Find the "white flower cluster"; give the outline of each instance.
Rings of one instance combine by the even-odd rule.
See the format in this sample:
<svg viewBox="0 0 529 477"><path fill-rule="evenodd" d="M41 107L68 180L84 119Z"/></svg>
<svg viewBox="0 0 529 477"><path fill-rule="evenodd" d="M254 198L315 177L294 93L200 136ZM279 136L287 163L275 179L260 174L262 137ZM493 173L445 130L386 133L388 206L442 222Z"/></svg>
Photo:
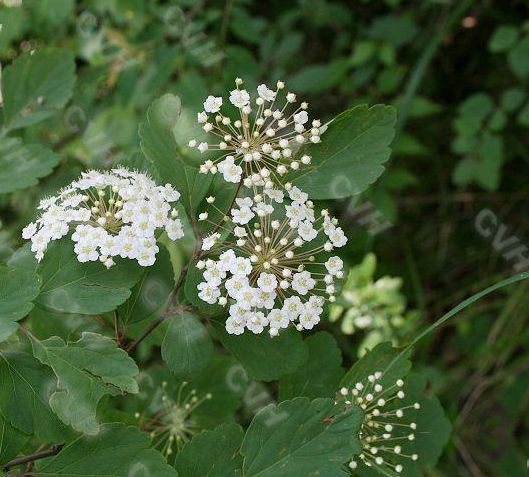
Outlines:
<svg viewBox="0 0 529 477"><path fill-rule="evenodd" d="M61 238L68 234L71 227L76 226L71 237L75 243L74 250L80 263L99 260L107 267L114 265L113 257L117 256L137 260L140 265L149 266L153 264L158 250L155 234L157 229L164 228L171 241L183 237L182 224L178 217L178 211L170 205L179 199L180 195L171 185L157 186L153 180L143 173L131 171L123 167L106 172L90 171L82 174L80 178L61 191L59 195L42 200L38 208L43 211L41 216L33 223L24 228L22 235L24 239L31 239L32 245L31 250L35 253L37 260L41 260L50 242Z"/></svg>
<svg viewBox="0 0 529 477"><path fill-rule="evenodd" d="M391 475L388 470L394 471L398 474L402 473L406 462L417 461L419 457L412 448L415 442L417 425L409 414L414 414L422 407L417 403L401 406L396 403L406 397L403 389L404 381L399 379L391 386L384 388L380 383L383 373L378 371L368 377L367 382L358 382L350 389L345 387L340 390L337 401L347 407L353 405L360 406L364 412L364 419L359 433L359 437L362 447L362 452L359 456L360 462L369 467L373 467L385 475ZM355 470L358 466L359 462L352 458L349 464L350 469Z"/></svg>
<svg viewBox="0 0 529 477"><path fill-rule="evenodd" d="M311 156L303 155L299 160L294 158L296 150L305 142L320 143L321 125L320 120L313 120L310 125L307 112L308 104L302 101L292 112L287 113L287 106L296 103L296 95L289 91L285 96L283 105L278 105L278 94L285 86L283 82L278 81L275 90L271 90L264 84L258 85L255 111L253 111L250 94L244 89L240 89L243 81L238 77L235 81L236 87L230 94L229 100L239 111L239 118L233 120L221 113L222 97L209 96L204 103L204 111L198 114L198 121L206 132L216 136L216 143L199 142L193 138L189 143L190 147L197 148L202 153L213 150L222 152L216 160L207 160L200 168L200 172L213 174L220 172L227 182L239 183L242 179L245 187L262 186L269 188L281 183L280 178L290 170L297 170L302 165L310 164Z"/></svg>
<svg viewBox="0 0 529 477"><path fill-rule="evenodd" d="M346 244L347 238L335 219L324 209L316 219L313 206L306 193L286 183L289 201L279 189L264 189L262 194L236 199L235 205L221 223L227 224L229 234L234 240L220 241L221 235L218 231L203 239L202 250L218 257L217 261L211 258L197 262L197 267L203 271L204 281L198 285L200 299L210 304L230 305L226 328L230 334L241 334L246 329L260 334L267 326L272 337L293 322L298 330L311 328L319 322L325 300L335 301L335 278L343 278L343 262L339 257L333 256L324 261L326 253ZM202 212L199 220L208 220L208 213ZM214 197L206 201L214 207Z"/></svg>

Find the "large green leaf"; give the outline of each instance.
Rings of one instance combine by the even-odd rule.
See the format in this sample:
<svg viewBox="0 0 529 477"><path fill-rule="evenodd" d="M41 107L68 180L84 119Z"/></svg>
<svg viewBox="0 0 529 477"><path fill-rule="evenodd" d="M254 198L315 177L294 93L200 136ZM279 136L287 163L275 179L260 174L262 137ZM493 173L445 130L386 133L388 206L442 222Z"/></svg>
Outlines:
<svg viewBox="0 0 529 477"><path fill-rule="evenodd" d="M52 150L38 144L24 144L19 138L5 138L0 141L0 193L8 193L29 187L37 184L39 179L50 174L59 162L60 158Z"/></svg>
<svg viewBox="0 0 529 477"><path fill-rule="evenodd" d="M196 168L186 165L178 155L173 131L180 115L181 105L180 100L176 95L166 94L153 102L147 112L146 121L140 124L139 133L142 150L146 158L151 162L158 173L160 180L173 184L181 194L181 200L190 218L194 219L197 207L205 196L213 176L200 174Z"/></svg>
<svg viewBox="0 0 529 477"><path fill-rule="evenodd" d="M20 353L0 353L0 412L6 421L18 430L27 434L34 434L44 442L61 442L68 433L66 428L52 411L48 403L50 393L54 391L56 384L55 377L49 368L44 366L31 355Z"/></svg>
<svg viewBox="0 0 529 477"><path fill-rule="evenodd" d="M118 309L119 316L120 320L126 324L139 322L155 315L163 306L166 302L169 295L174 287L174 278L173 269L169 253L165 247L160 247L155 263L151 267L147 267L143 272L139 281L132 289L130 298L122 305Z"/></svg>
<svg viewBox="0 0 529 477"><path fill-rule="evenodd" d="M205 327L195 315L185 312L181 314L171 317L168 329L162 344L162 357L172 371L181 376L189 376L204 370L211 362L213 354L213 343Z"/></svg>
<svg viewBox="0 0 529 477"><path fill-rule="evenodd" d="M138 386L135 377L139 372L135 363L124 350L118 348L113 340L98 334L84 331L80 340L76 342L66 343L59 337L53 337L44 341L32 341L34 354L42 363L51 367L58 378L58 390L50 397L50 405L62 421L70 425L76 430L89 434L97 434L99 430L99 425L96 418L96 408L101 398L105 395L115 395L138 392Z"/></svg>
<svg viewBox="0 0 529 477"><path fill-rule="evenodd" d="M50 246L37 270L43 281L41 291L36 301L39 305L52 311L82 314L96 314L114 310L119 305L125 302L131 294L130 290L141 276L141 268L131 260L119 260L117 264L108 270L100 262L79 263L73 250L73 244L65 239Z"/></svg>
<svg viewBox="0 0 529 477"><path fill-rule="evenodd" d="M242 467L242 457L239 452L243 437L243 432L240 426L234 423L217 426L214 430L204 431L197 435L189 442L183 448L176 457L175 467L178 472L179 477L222 477L235 476Z"/></svg>
<svg viewBox="0 0 529 477"><path fill-rule="evenodd" d="M0 468L16 456L29 439L31 437L25 434L14 427L0 415Z"/></svg>
<svg viewBox="0 0 529 477"><path fill-rule="evenodd" d="M248 477L315 477L319 476L330 477L340 477L348 474L343 465L352 455L360 452L360 443L358 439L358 432L363 419L363 413L359 407L351 407L348 411L339 413L332 399L319 398L313 401L300 397L277 405L271 404L261 410L253 419L244 438L241 452L244 456L243 476Z"/></svg>
<svg viewBox="0 0 529 477"><path fill-rule="evenodd" d="M7 338L16 330L18 326L16 322L24 317L30 312L33 307L32 301L36 298L39 293L40 283L40 277L34 272L17 269L12 269L5 267L0 267L0 342Z"/></svg>
<svg viewBox="0 0 529 477"><path fill-rule="evenodd" d="M308 347L309 356L307 362L295 372L285 376L280 380L279 387L279 400L292 399L297 396L305 396L313 399L317 397L334 397L339 383L344 374L344 371L341 366L342 362L342 357L341 352L331 334L324 332L319 332L308 337L305 342Z"/></svg>
<svg viewBox="0 0 529 477"><path fill-rule="evenodd" d="M308 193L312 199L337 199L359 194L367 189L384 171L383 163L387 161L390 155L390 144L394 136L396 117L395 109L391 106L377 105L370 108L366 105L359 105L338 115L330 124L322 135L320 144L311 144L301 150L312 157L312 165L303 169L292 182Z"/></svg>
<svg viewBox="0 0 529 477"><path fill-rule="evenodd" d="M399 354L398 350L392 347L391 343L384 342L378 345L372 350L367 352L364 356L355 363L342 379L340 385L347 387L352 387L358 382L367 383L368 376L381 371L383 375L379 382L385 387L393 386L398 379L403 378L410 372L411 367L411 363L408 358L410 353L406 353L397 359L396 358Z"/></svg>
<svg viewBox="0 0 529 477"><path fill-rule="evenodd" d="M11 129L22 127L35 123L47 118L64 105L72 95L75 79L75 64L73 52L67 50L39 50L33 53L29 52L23 54L4 70L2 81L2 87L4 99L3 113L4 127Z"/></svg>
<svg viewBox="0 0 529 477"><path fill-rule="evenodd" d="M258 380L269 381L276 380L283 376L294 372L308 360L308 346L303 342L302 334L291 328L283 331L278 336L271 338L267 333L255 334L247 332L239 336L228 334L222 324L215 322L214 327L217 336L225 347L234 355L244 368L249 376Z"/></svg>
<svg viewBox="0 0 529 477"><path fill-rule="evenodd" d="M120 424L102 424L100 434L96 437L81 436L64 447L58 455L52 458L41 461L37 464L36 474L40 477L177 477L176 471L166 463L161 454L150 447L151 442L147 434L141 432L137 429Z"/></svg>

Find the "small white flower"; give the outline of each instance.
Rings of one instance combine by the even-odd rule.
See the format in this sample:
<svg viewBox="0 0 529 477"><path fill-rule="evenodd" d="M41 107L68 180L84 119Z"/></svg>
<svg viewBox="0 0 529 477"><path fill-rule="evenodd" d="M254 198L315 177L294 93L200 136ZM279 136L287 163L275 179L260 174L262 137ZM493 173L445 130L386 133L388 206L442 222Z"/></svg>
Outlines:
<svg viewBox="0 0 529 477"><path fill-rule="evenodd" d="M294 274L292 282L292 288L296 291L302 295L306 295L308 292L314 288L316 282L311 276L310 272L306 271L302 271L304 272Z"/></svg>
<svg viewBox="0 0 529 477"><path fill-rule="evenodd" d="M247 316L247 320L246 327L251 331L256 334L263 332L265 326L268 325L268 320L265 316L263 312L250 312Z"/></svg>
<svg viewBox="0 0 529 477"><path fill-rule="evenodd" d="M306 111L302 111L294 115L294 122L300 124L305 124L308 120L308 115Z"/></svg>
<svg viewBox="0 0 529 477"><path fill-rule="evenodd" d="M210 250L215 244L217 239L221 237L219 233L214 233L209 236L204 238L201 249L204 251Z"/></svg>
<svg viewBox="0 0 529 477"><path fill-rule="evenodd" d="M335 275L343 269L343 261L339 258L340 257L334 256L330 258L329 258L325 264L325 266L331 275Z"/></svg>
<svg viewBox="0 0 529 477"><path fill-rule="evenodd" d="M265 84L262 84L257 87L257 90L259 97L266 101L272 101L276 98L276 93L268 88Z"/></svg>
<svg viewBox="0 0 529 477"><path fill-rule="evenodd" d="M241 108L248 105L250 101L250 96L246 90L242 90L236 89L232 91L231 91L229 99L232 104L238 108Z"/></svg>
<svg viewBox="0 0 529 477"><path fill-rule="evenodd" d="M221 294L219 288L207 282L203 282L198 284L197 288L199 291L198 297L209 304L215 304L217 300Z"/></svg>
<svg viewBox="0 0 529 477"><path fill-rule="evenodd" d="M270 273L262 272L257 280L257 284L262 291L269 292L274 292L277 287L277 279L275 275Z"/></svg>
<svg viewBox="0 0 529 477"><path fill-rule="evenodd" d="M239 209L231 209L232 218L233 222L237 224L244 225L248 223L255 215L249 207L244 206Z"/></svg>
<svg viewBox="0 0 529 477"><path fill-rule="evenodd" d="M222 102L222 97L215 97L211 95L207 97L207 98L203 105L204 107L205 112L210 113L215 113L219 111L222 105L223 101Z"/></svg>
<svg viewBox="0 0 529 477"><path fill-rule="evenodd" d="M37 230L37 226L35 223L31 223L25 227L22 232L22 237L25 239L29 239L34 236Z"/></svg>

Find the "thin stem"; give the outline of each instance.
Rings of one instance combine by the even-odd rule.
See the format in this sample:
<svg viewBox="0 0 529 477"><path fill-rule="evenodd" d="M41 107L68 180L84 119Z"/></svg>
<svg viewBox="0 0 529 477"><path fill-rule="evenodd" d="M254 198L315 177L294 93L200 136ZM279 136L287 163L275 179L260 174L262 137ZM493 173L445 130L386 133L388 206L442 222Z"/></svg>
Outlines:
<svg viewBox="0 0 529 477"><path fill-rule="evenodd" d="M172 315L174 313L167 313L175 308L173 302L178 291L183 284L189 268L190 264L195 258L195 254L194 254L187 265L183 268L180 274L179 279L169 298L171 305L167 306L164 312L155 320L151 324L145 331L142 335L130 344L126 349L129 354L163 322L167 317ZM174 312L183 311L187 307L183 307Z"/></svg>
<svg viewBox="0 0 529 477"><path fill-rule="evenodd" d="M14 467L26 464L45 458L57 455L63 447L62 443L61 445L55 445L48 449L43 451L37 452L33 454L26 456L17 458L12 460L5 465L3 467L4 472L10 471L9 470ZM21 474L24 475L31 475L29 474Z"/></svg>

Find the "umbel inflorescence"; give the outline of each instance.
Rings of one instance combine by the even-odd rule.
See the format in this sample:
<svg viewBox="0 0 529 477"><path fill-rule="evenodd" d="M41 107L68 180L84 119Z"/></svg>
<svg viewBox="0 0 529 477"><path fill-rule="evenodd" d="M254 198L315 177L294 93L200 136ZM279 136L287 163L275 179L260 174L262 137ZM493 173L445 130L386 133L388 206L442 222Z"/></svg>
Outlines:
<svg viewBox="0 0 529 477"><path fill-rule="evenodd" d="M140 428L149 433L154 448L158 449L168 458L175 450L179 450L200 430L194 423L192 417L193 412L205 402L211 399L213 395L209 393L199 397L195 389L188 390L188 383L184 381L177 389L174 398L167 391L168 382L164 381L161 388L161 397L159 401L154 399L146 408L146 412L136 414ZM155 399L160 394L154 394Z"/></svg>
<svg viewBox="0 0 529 477"><path fill-rule="evenodd" d="M169 184L159 186L146 174L120 168L105 172L95 170L84 173L56 196L50 197L41 201L38 207L42 212L39 218L23 230L23 238L30 239L32 243L31 250L35 253L37 260L41 260L50 242L64 237L73 229L72 240L75 244L74 250L80 263L100 260L107 267L114 265L113 256L137 260L141 266L149 266L153 264L158 250L155 233L159 229L164 229L171 240L177 240L183 236L182 225L174 205L181 195Z"/></svg>
<svg viewBox="0 0 529 477"><path fill-rule="evenodd" d="M310 122L307 111L308 105L305 101L296 106L297 99L294 93L281 94L285 86L282 81L278 81L275 90L271 90L264 84L257 86L257 96L253 102L249 93L240 87L244 82L238 77L235 81L236 88L230 92L229 101L237 110L237 117L231 118L221 112L223 97L208 96L204 104L204 111L198 113L198 121L206 132L216 137L214 142L199 142L195 139L189 140L189 146L198 148L201 153L216 151L216 157L205 161L200 167L200 172L213 174L220 172L227 182L239 183L242 179L245 187L262 186L270 188L282 183L280 178L290 170L297 170L302 165L310 164L312 158L306 154L297 159L295 153L300 146L307 142L320 143L321 123L317 118Z"/></svg>
<svg viewBox="0 0 529 477"><path fill-rule="evenodd" d="M203 271L204 281L198 285L200 299L210 304L229 305L229 317L226 323L226 330L232 334L242 334L246 328L254 333L262 333L267 326L272 336L278 335L279 330L293 324L299 329L310 329L319 322L325 300L335 301L335 279L343 277L343 262L338 256L328 256L334 248L344 246L348 239L326 209L316 216L313 204L299 188L286 184L288 199L280 189L263 189L262 194L256 193L251 197L237 198L234 206L216 227L219 231L213 233L203 240L202 249L208 257L198 262L197 267ZM208 221L208 211L200 213L200 220ZM214 208L214 197L207 200Z"/></svg>
<svg viewBox="0 0 529 477"><path fill-rule="evenodd" d="M350 388L343 387L338 394L337 402L345 407L358 406L364 410L364 420L360 429L359 436L362 447L362 451L358 458L353 458L348 465L352 470L356 469L360 462L366 466L375 468L385 475L401 474L406 469L406 463L419 460L419 456L414 450L417 426L413 418L421 407L419 403L402 405L398 402L405 399L404 382L401 378L392 385L385 387L380 383L384 373L378 371L368 377L365 382L359 382Z"/></svg>

